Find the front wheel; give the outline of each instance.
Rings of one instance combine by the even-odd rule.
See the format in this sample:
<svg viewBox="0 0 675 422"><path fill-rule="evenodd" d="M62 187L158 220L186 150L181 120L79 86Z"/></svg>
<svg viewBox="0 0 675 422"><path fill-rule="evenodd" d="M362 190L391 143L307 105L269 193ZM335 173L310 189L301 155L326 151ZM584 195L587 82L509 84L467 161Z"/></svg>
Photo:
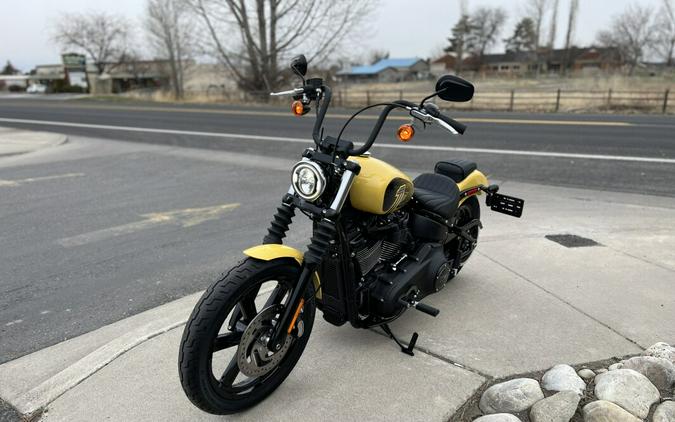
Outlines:
<svg viewBox="0 0 675 422"><path fill-rule="evenodd" d="M294 260L280 259L266 262L247 257L207 289L195 307L185 327L179 352L179 371L182 387L193 404L207 412L215 414L232 414L253 406L265 399L280 385L293 369L304 350L312 329L315 313L314 290L311 282L304 298L304 305L292 331L280 350L273 352L267 349L266 342L280 316L300 274L300 267Z"/></svg>

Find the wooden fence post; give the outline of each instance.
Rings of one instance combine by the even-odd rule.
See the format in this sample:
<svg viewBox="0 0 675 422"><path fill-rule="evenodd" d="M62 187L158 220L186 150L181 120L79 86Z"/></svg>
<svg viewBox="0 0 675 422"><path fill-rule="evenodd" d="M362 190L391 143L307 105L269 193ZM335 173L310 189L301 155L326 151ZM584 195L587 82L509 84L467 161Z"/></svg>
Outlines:
<svg viewBox="0 0 675 422"><path fill-rule="evenodd" d="M399 100L403 100L403 91L401 90L399 90Z"/></svg>
<svg viewBox="0 0 675 422"><path fill-rule="evenodd" d="M555 112L558 112L560 108L561 93L561 89L560 88L557 90L556 103L555 108Z"/></svg>
<svg viewBox="0 0 675 422"><path fill-rule="evenodd" d="M666 89L664 96L662 110L663 114L666 114L667 112L670 89Z"/></svg>
<svg viewBox="0 0 675 422"><path fill-rule="evenodd" d="M611 102L613 90L611 88L608 90L607 103L607 107L610 108L611 106Z"/></svg>
<svg viewBox="0 0 675 422"><path fill-rule="evenodd" d="M511 91L510 99L509 110L510 112L514 111L514 110L515 90L513 88Z"/></svg>
<svg viewBox="0 0 675 422"><path fill-rule="evenodd" d="M366 106L369 106L370 104L370 92L368 89L366 92Z"/></svg>

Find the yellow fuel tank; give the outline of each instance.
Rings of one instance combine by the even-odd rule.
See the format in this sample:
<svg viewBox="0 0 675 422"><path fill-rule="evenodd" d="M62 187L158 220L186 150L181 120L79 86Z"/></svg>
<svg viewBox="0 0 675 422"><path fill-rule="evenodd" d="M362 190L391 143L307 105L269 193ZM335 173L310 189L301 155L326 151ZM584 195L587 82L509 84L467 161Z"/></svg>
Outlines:
<svg viewBox="0 0 675 422"><path fill-rule="evenodd" d="M369 156L355 156L348 159L358 162L361 167L361 171L355 179L349 195L351 204L355 209L374 214L381 215L390 213L399 209L411 199L414 191L412 180L404 173L385 162Z"/></svg>

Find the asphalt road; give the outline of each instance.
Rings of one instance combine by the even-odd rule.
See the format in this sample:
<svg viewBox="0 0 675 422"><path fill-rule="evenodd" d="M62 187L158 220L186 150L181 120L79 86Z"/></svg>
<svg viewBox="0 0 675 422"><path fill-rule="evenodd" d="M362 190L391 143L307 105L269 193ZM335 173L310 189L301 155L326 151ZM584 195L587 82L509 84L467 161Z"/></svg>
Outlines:
<svg viewBox="0 0 675 422"><path fill-rule="evenodd" d="M399 115L384 127L373 153L404 169L431 169L437 160L450 157L468 158L478 162L483 171L499 179L630 192L642 192L675 196L672 184L675 174L675 119L671 116L620 116L555 114L449 113L470 126L465 136L453 137L438 128L430 128L418 134L409 145L401 145L394 137L395 128L408 118ZM35 100L4 100L0 99L0 125L45 129L76 135L223 150L296 160L303 147L296 143L283 140L310 139L313 120L311 114L298 119L282 108L253 108L205 106L177 106L135 103L113 103L82 100L64 102ZM355 121L344 136L355 141L366 139L376 117L371 115ZM327 133L335 134L348 115L349 111L337 109L327 119ZM633 158L628 160L601 159L610 156L622 156ZM254 137L245 140L233 138L237 133ZM644 157L655 161L638 161ZM276 137L262 140L258 137Z"/></svg>
<svg viewBox="0 0 675 422"><path fill-rule="evenodd" d="M0 186L0 218L2 222L0 267L0 362L4 362L204 288L241 256L241 250L260 241L281 195L287 190L289 167L308 143L312 117L295 118L278 109L257 108L183 107L96 103L86 101L50 102L38 100L0 100L0 125L62 132L73 136L71 144L53 150L19 157L0 157L0 180L16 182ZM439 129L428 129L403 148L392 138L399 119L384 128L381 143L373 153L405 170L415 172L430 171L437 160L450 157L474 158L485 172L497 179L675 196L675 140L672 136L675 122L671 117L479 114L460 113L456 115L471 125L465 137L449 137ZM350 139L363 139L374 121L368 118L355 121ZM299 217L291 243L305 245L309 228ZM338 109L330 119L329 130L333 130L346 112ZM173 146L188 146L202 149L177 148Z"/></svg>

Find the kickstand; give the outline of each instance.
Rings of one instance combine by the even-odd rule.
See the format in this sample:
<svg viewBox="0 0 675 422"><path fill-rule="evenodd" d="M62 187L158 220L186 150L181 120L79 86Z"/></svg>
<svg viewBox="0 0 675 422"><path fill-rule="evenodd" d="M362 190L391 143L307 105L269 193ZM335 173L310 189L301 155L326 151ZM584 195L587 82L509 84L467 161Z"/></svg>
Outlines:
<svg viewBox="0 0 675 422"><path fill-rule="evenodd" d="M400 348L402 353L404 353L410 356L415 356L413 351L418 338L418 333L414 332L409 342L408 346L403 345L395 336L388 325L389 324L382 324L381 326L383 330Z"/></svg>

